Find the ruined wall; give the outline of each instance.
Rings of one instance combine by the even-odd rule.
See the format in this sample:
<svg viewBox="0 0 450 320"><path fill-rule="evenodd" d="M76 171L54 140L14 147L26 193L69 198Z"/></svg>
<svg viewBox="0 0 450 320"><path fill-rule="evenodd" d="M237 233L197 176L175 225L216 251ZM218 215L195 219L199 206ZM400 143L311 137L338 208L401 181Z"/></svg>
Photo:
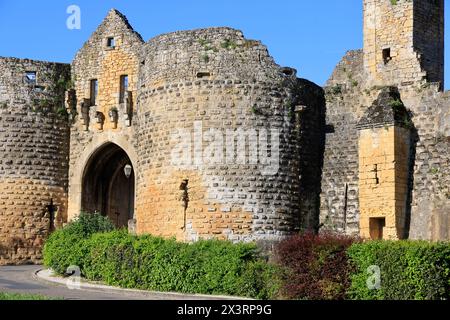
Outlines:
<svg viewBox="0 0 450 320"><path fill-rule="evenodd" d="M351 234L359 234L360 207L359 203L358 142L359 133L356 127L359 120L367 109L376 98L383 86L374 86L364 81L363 55L362 51L350 51L337 66L326 87L327 109L327 130L322 183L321 206L321 221L327 228ZM416 141L412 143L413 151L412 165L413 175L410 181L408 200L411 205L409 216L410 222L409 237L413 239L448 239L449 235L448 211L449 203L448 185L449 173L448 167L449 129L450 122L449 113L449 93L439 92L440 84L414 84L400 87L400 96L406 108L412 112L412 124L416 130Z"/></svg>
<svg viewBox="0 0 450 320"><path fill-rule="evenodd" d="M318 230L320 223L320 204L321 182L323 166L323 157L325 149L325 141L326 121L325 117L326 107L325 94L323 89L305 80L299 80L295 91L297 95L296 107L297 123L299 138L297 145L299 161L300 188L299 192L300 202L300 228L307 230Z"/></svg>
<svg viewBox="0 0 450 320"><path fill-rule="evenodd" d="M63 102L65 88L69 81L70 65L9 58L0 58L0 225L0 264L40 262L42 245L49 232L50 224L50 211L56 215L55 223L56 227L65 219L67 207L67 180L69 141L69 127ZM36 72L36 83L27 81L26 72Z"/></svg>
<svg viewBox="0 0 450 320"><path fill-rule="evenodd" d="M149 40L143 51L140 78L141 87L138 98L138 144L139 166L137 192L137 232L177 237L182 240L193 240L212 237L233 240L265 240L278 239L300 228L300 210L299 143L303 129L316 130L323 122L323 105L320 88L308 82L297 80L293 70L278 67L260 42L245 39L240 31L226 28L209 29L171 33ZM257 147L261 156L277 143L262 143L277 136L270 131L275 129L279 134L279 162L272 151L273 164L249 161L250 149ZM312 100L300 108L302 92L311 90ZM239 144L240 138L248 138L243 152L233 151ZM314 161L310 160L309 167L320 166L317 156ZM178 163L184 156L188 161ZM304 142L316 146L311 140ZM309 155L305 154L304 161L308 160ZM244 160L236 157L245 156Z"/></svg>
<svg viewBox="0 0 450 320"><path fill-rule="evenodd" d="M444 15L444 0L399 0L394 2L389 0L364 0L364 64L372 85L409 85L414 82L443 82L444 46ZM383 56L383 50L390 50L389 57Z"/></svg>
<svg viewBox="0 0 450 320"><path fill-rule="evenodd" d="M358 155L358 131L355 127L364 112L363 101L365 97L364 86L363 51L348 51L336 68L325 89L326 95L326 144L324 154L324 162L322 176L322 186L320 213L320 221L324 228L350 234L359 234L359 230Z"/></svg>
<svg viewBox="0 0 450 320"><path fill-rule="evenodd" d="M400 92L406 107L410 109L413 115L412 120L417 132L414 162L414 179L412 183L412 205L410 235L411 239L431 239L435 240L450 239L450 222L448 216L450 209L450 172L449 168L450 160L450 95L448 91L444 93L439 91L439 83L423 87L411 87Z"/></svg>
<svg viewBox="0 0 450 320"><path fill-rule="evenodd" d="M356 126L359 120L384 87L394 85L399 87L401 99L406 107L412 114L411 126L415 128L415 140L410 143L412 156L409 171L407 202L406 222L409 226L409 237L415 239L448 239L449 231L448 214L449 210L448 181L448 131L449 122L448 113L448 93L439 92L443 85L443 0L412 1L364 0L364 51L349 51L337 66L325 88L327 101L327 132L322 183L321 206L321 220L325 228L357 235L360 229L359 176L359 151L357 142L359 135ZM383 49L390 48L390 58L387 62L383 60Z"/></svg>
<svg viewBox="0 0 450 320"><path fill-rule="evenodd" d="M73 218L79 214L81 210L82 180L87 161L101 145L110 142L116 143L127 152L129 157L133 159L134 149L134 116L136 112L135 101L137 95L138 83L139 54L143 41L139 34L135 33L127 20L121 13L113 9L77 54L72 64L76 95L76 111L71 112L75 120L71 129L70 182L69 217ZM120 100L120 80L123 75L128 75L129 104L124 100ZM94 78L98 80L98 93L96 105L92 105L89 101L91 93L91 82ZM108 38L114 39L114 48L108 47Z"/></svg>
<svg viewBox="0 0 450 320"><path fill-rule="evenodd" d="M445 29L444 20L444 0L414 0L414 46L421 57L420 61L423 69L427 72L427 78L428 82L441 82L440 88L444 89L444 58L445 54L444 49L444 33Z"/></svg>

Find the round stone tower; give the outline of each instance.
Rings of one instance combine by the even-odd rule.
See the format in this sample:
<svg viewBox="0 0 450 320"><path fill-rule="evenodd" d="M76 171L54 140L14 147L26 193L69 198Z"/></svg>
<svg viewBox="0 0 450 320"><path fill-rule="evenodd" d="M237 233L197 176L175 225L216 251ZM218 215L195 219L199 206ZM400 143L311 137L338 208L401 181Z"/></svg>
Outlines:
<svg viewBox="0 0 450 320"><path fill-rule="evenodd" d="M319 155L314 146L307 153L303 147L311 142L311 132L317 134L321 128L321 89L310 83L296 79L296 70L278 67L261 42L245 39L240 31L227 28L211 28L200 30L178 32L158 36L144 45L140 61L139 90L137 98L137 149L139 164L137 175L136 209L137 231L165 236L175 236L179 239L190 241L202 238L217 238L237 241L278 239L296 230L312 216L316 203L306 190L300 195L302 187L302 168L306 168L308 161L312 173L315 165L319 166ZM315 143L320 146L320 137Z"/></svg>
<svg viewBox="0 0 450 320"><path fill-rule="evenodd" d="M66 111L64 107L64 92L69 84L70 74L70 66L61 64L9 58L0 58L0 140L0 264L38 262L41 257L42 244L48 233L64 219L67 205L67 184L69 129Z"/></svg>

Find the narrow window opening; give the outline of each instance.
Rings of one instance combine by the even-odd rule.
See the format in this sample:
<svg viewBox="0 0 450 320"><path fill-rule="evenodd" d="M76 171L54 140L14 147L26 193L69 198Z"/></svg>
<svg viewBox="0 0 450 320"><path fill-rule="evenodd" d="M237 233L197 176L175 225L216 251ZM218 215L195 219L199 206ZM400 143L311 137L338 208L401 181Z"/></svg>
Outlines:
<svg viewBox="0 0 450 320"><path fill-rule="evenodd" d="M198 72L197 74L197 78L204 78L209 77L212 75L208 72Z"/></svg>
<svg viewBox="0 0 450 320"><path fill-rule="evenodd" d="M380 183L378 175L378 166L379 165L375 164L373 170L375 182L375 184L379 185L378 184Z"/></svg>
<svg viewBox="0 0 450 320"><path fill-rule="evenodd" d="M386 64L392 60L391 53L391 49L389 48L384 48L382 52L384 64Z"/></svg>
<svg viewBox="0 0 450 320"><path fill-rule="evenodd" d="M385 218L370 218L370 235L372 240L382 240L383 238L384 229L386 225L386 221Z"/></svg>
<svg viewBox="0 0 450 320"><path fill-rule="evenodd" d="M115 48L115 41L114 37L110 37L108 38L107 39L107 47L109 48L113 48L111 49Z"/></svg>
<svg viewBox="0 0 450 320"><path fill-rule="evenodd" d="M129 75L122 75L120 78L120 97L119 99L120 103L124 103L125 101L125 94L128 90L129 85L128 76Z"/></svg>
<svg viewBox="0 0 450 320"><path fill-rule="evenodd" d="M98 80L96 79L92 79L90 83L90 98L91 106L95 106L97 105L98 89Z"/></svg>
<svg viewBox="0 0 450 320"><path fill-rule="evenodd" d="M34 85L36 85L37 81L36 71L27 71L26 74L26 80L27 84Z"/></svg>

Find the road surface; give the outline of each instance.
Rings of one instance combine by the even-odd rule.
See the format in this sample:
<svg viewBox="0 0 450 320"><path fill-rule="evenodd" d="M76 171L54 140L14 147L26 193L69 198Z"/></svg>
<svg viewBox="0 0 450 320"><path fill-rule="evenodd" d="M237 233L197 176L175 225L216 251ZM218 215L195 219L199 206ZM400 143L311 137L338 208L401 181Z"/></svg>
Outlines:
<svg viewBox="0 0 450 320"><path fill-rule="evenodd" d="M217 297L207 297L203 296L187 295L147 292L110 290L104 289L84 288L80 290L72 290L64 285L46 281L37 277L36 272L44 268L41 266L29 266L0 266L0 292L27 294L36 294L68 300L220 300L223 298Z"/></svg>

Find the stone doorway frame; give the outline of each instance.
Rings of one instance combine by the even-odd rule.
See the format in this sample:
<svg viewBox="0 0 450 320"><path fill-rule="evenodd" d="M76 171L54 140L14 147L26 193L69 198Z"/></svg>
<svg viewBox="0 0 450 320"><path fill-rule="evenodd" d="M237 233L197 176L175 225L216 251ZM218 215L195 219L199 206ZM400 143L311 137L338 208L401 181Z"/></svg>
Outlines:
<svg viewBox="0 0 450 320"><path fill-rule="evenodd" d="M136 214L136 209L138 170L138 157L134 147L132 145L123 135L114 135L106 133L96 135L92 140L84 149L81 155L77 158L75 166L68 171L70 171L69 180L68 205L67 223L79 216L82 208L82 190L84 174L86 168L89 164L92 157L96 155L99 150L109 144L114 144L121 148L128 156L132 164L135 175L135 194L134 211Z"/></svg>

